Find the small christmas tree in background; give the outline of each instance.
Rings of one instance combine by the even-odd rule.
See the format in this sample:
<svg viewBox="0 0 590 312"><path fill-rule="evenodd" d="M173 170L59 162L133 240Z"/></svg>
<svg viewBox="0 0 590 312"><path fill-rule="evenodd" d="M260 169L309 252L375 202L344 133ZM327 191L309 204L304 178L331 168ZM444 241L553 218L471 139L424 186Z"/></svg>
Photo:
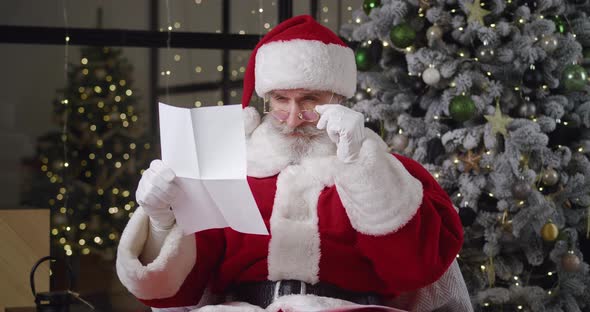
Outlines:
<svg viewBox="0 0 590 312"><path fill-rule="evenodd" d="M587 246L590 233L590 92L586 69L590 48L589 0L365 0L363 8L354 13L355 24L344 26L340 33L354 44L359 73L359 90L354 99L354 108L363 112L395 152L405 154L423 163L449 194L458 208L465 230L465 242L458 259L476 311L590 311L590 286L589 265L583 261L583 245Z"/></svg>
<svg viewBox="0 0 590 312"><path fill-rule="evenodd" d="M113 259L121 232L136 207L134 194L142 169L148 168L149 160L154 158L150 144L144 135L145 125L140 123L136 106L139 97L133 92L132 67L120 49L97 47L82 48L80 63L69 65L68 86L59 92L59 97L54 102L54 120L61 129L39 138L37 146L39 176L34 178L32 184L24 196L24 204L39 207L49 207L51 211L51 233L53 254L63 252L67 255L97 253L107 259Z"/></svg>

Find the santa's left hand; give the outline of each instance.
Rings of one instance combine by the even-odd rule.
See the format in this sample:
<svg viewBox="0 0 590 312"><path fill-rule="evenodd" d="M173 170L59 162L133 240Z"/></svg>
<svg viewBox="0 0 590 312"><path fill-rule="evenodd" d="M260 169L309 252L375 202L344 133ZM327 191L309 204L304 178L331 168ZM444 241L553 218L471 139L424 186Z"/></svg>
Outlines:
<svg viewBox="0 0 590 312"><path fill-rule="evenodd" d="M362 143L365 137L364 126L364 116L360 113L339 104L325 104L316 106L315 109L321 116L317 125L317 129L326 129L330 138L337 146L337 157L342 161L346 163L354 162L358 158Z"/></svg>

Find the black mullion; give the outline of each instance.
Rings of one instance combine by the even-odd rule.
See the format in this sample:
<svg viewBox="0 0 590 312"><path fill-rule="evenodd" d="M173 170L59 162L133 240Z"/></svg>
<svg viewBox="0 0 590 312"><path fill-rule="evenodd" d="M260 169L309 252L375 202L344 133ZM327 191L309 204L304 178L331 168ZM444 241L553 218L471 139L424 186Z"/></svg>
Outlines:
<svg viewBox="0 0 590 312"><path fill-rule="evenodd" d="M224 105L231 104L229 103L230 97L230 79L229 75L230 69L230 52L228 48L224 48L222 54L222 64L223 68L222 75L222 98ZM230 5L229 0L223 0L222 11L222 33L225 35L229 34L230 30Z"/></svg>

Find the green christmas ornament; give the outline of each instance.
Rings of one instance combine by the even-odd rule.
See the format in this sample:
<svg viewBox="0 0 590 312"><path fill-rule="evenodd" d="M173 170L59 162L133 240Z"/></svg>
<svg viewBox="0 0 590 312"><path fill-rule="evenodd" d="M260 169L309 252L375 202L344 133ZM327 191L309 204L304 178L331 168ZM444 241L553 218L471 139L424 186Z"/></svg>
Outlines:
<svg viewBox="0 0 590 312"><path fill-rule="evenodd" d="M449 107L449 111L452 118L457 121L462 122L466 121L474 117L476 112L475 102L469 96L463 95L459 95L452 99Z"/></svg>
<svg viewBox="0 0 590 312"><path fill-rule="evenodd" d="M551 18L551 19L554 23L557 31L562 34L566 33L568 30L567 24L563 17L558 15L556 15Z"/></svg>
<svg viewBox="0 0 590 312"><path fill-rule="evenodd" d="M413 44L416 37L416 33L410 25L406 23L402 23L393 27L390 32L390 38L392 42L396 47L401 48L407 48Z"/></svg>
<svg viewBox="0 0 590 312"><path fill-rule="evenodd" d="M376 7L381 5L381 1L379 0L364 0L363 7L363 9L367 16L368 15L369 15L372 9Z"/></svg>
<svg viewBox="0 0 590 312"><path fill-rule="evenodd" d="M358 70L363 71L369 70L372 62L371 59L370 49L367 47L358 47L355 53L355 59L357 67Z"/></svg>
<svg viewBox="0 0 590 312"><path fill-rule="evenodd" d="M571 64L573 65L569 65L564 69L562 77L562 82L566 90L571 91L582 91L587 84L588 75L586 69L579 65Z"/></svg>

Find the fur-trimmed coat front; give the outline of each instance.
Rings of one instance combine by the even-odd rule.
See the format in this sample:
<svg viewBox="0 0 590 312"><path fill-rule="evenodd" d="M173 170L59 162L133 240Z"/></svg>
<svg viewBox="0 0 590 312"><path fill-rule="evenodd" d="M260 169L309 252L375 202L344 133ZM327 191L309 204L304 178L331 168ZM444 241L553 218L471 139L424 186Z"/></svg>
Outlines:
<svg viewBox="0 0 590 312"><path fill-rule="evenodd" d="M469 298L455 259L462 245L463 231L457 214L449 198L427 170L411 159L388 153L385 143L374 133L367 129L367 137L363 143L358 161L349 165L337 160L334 144L323 144L302 157L288 151L289 142L266 123L247 125L248 143L248 182L270 236L239 233L230 228L209 230L186 236L175 226L170 233L158 257L146 266L139 260L148 231L149 219L139 207L124 231L118 251L117 270L122 283L141 301L154 308L195 307L211 303L233 285L243 282L271 280L299 280L314 284L321 281L347 290L380 294L392 306L415 311L447 310L452 311L471 311ZM324 301L324 306L343 305L341 300L307 295L297 300L301 303L307 301L311 307ZM207 311L216 307L223 311L256 311L256 307L238 304L230 306L209 306L201 309ZM289 310L285 303L277 302L267 310Z"/></svg>

